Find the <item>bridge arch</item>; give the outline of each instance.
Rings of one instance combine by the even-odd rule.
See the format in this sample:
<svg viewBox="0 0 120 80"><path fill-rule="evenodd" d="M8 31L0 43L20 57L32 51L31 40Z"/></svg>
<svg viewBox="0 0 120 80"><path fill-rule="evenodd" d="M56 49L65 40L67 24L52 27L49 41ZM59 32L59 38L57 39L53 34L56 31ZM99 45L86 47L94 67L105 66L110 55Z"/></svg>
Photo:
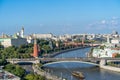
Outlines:
<svg viewBox="0 0 120 80"><path fill-rule="evenodd" d="M44 64L43 67L46 66L59 63L65 63L66 62L70 63L74 62L79 63L89 64L97 66L99 66L99 65L94 63L81 61L58 61L56 62L49 62Z"/></svg>

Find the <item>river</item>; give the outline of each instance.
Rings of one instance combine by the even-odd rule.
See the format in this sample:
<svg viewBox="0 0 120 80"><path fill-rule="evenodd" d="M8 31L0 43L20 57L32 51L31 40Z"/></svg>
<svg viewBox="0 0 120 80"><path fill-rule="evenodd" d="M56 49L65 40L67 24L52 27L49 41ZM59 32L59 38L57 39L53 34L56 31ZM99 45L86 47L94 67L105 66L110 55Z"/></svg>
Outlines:
<svg viewBox="0 0 120 80"><path fill-rule="evenodd" d="M61 63L51 64L44 67L45 70L54 75L65 78L68 80L80 80L70 74L74 71L79 71L83 72L85 76L85 80L120 80L120 73L110 71L102 69L98 69L100 68L94 66L94 65L87 64L78 62L63 62ZM73 58L82 57L86 57L86 53L91 49L89 48L86 48L77 50L74 51L66 52L62 54L60 54L54 57L59 58L71 58L75 57Z"/></svg>

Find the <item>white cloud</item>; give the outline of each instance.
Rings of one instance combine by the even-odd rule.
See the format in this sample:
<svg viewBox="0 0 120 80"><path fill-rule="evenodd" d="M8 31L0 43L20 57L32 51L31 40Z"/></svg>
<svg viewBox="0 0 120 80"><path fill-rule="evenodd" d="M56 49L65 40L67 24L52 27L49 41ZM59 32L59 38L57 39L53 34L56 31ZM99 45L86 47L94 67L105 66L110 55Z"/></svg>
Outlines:
<svg viewBox="0 0 120 80"><path fill-rule="evenodd" d="M87 29L98 30L108 30L119 29L120 25L120 18L116 17L111 18L113 19L107 20L103 20L89 24L87 27Z"/></svg>

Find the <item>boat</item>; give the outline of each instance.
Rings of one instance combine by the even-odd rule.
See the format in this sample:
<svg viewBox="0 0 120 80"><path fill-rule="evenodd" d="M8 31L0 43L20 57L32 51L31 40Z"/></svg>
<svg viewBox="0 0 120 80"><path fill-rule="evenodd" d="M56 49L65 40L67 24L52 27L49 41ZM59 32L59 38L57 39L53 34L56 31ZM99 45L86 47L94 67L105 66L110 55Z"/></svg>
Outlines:
<svg viewBox="0 0 120 80"><path fill-rule="evenodd" d="M78 71L74 71L73 70L72 75L80 79L85 79L85 77L83 73Z"/></svg>

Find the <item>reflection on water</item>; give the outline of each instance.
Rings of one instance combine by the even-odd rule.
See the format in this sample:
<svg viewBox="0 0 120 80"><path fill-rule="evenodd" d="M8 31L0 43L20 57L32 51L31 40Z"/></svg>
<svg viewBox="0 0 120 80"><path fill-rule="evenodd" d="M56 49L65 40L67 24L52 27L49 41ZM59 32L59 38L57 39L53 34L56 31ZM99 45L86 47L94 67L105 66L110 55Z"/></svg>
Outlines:
<svg viewBox="0 0 120 80"><path fill-rule="evenodd" d="M120 80L120 73L110 71L102 69L97 68L99 67L94 67L94 65L87 64L81 63L75 63L77 62L73 63L73 62L68 63L64 62L66 63L60 63L48 65L44 67L44 69L52 74L53 74L60 77L66 78L68 80L79 80L79 79L71 75L73 74L70 74L74 71L78 71L83 72L85 76L85 80ZM85 53L89 51L90 49L91 48L87 48L85 49L81 49L69 52L64 53L56 56L58 58L62 57L66 58L71 57L85 57Z"/></svg>

